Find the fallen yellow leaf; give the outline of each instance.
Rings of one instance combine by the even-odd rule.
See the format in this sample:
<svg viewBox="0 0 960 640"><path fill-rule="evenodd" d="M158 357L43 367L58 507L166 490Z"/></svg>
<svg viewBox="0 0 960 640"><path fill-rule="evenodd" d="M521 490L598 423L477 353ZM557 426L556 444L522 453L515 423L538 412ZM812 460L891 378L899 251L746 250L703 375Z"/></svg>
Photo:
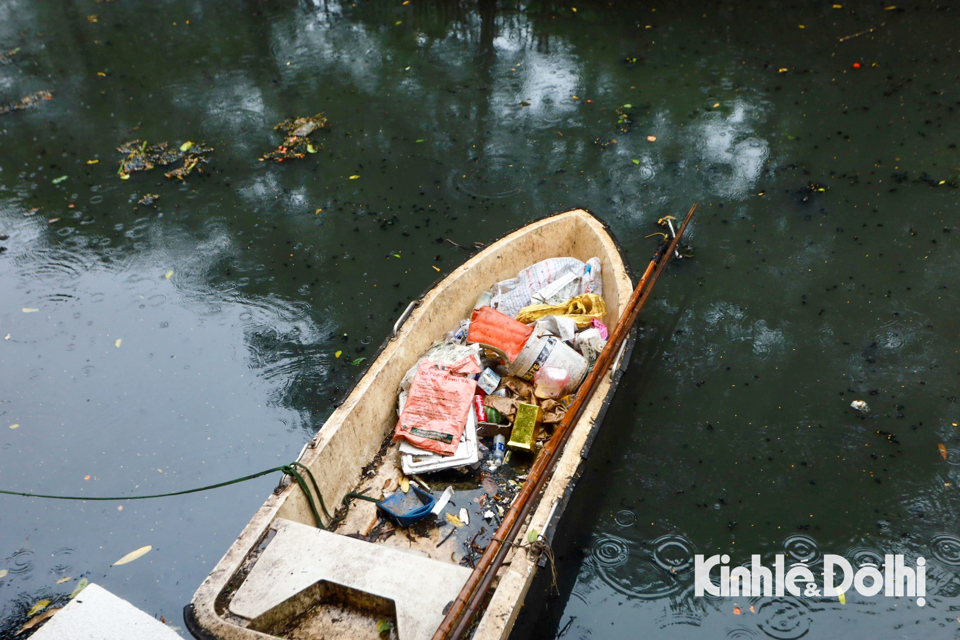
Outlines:
<svg viewBox="0 0 960 640"><path fill-rule="evenodd" d="M41 311L37 308L23 308L22 311L24 313L33 313Z"/></svg>
<svg viewBox="0 0 960 640"><path fill-rule="evenodd" d="M29 611L27 615L29 617L31 617L45 608L51 604L51 600L41 600L34 605Z"/></svg>
<svg viewBox="0 0 960 640"><path fill-rule="evenodd" d="M3 569L4 570L0 570L0 578L2 578L9 574L9 570Z"/></svg>
<svg viewBox="0 0 960 640"><path fill-rule="evenodd" d="M360 175L352 175L348 178L351 180L354 180L360 178Z"/></svg>
<svg viewBox="0 0 960 640"><path fill-rule="evenodd" d="M19 635L25 631L29 630L37 626L42 622L48 619L61 609L60 607L49 609L40 615L26 622L15 635Z"/></svg>
<svg viewBox="0 0 960 640"><path fill-rule="evenodd" d="M646 137L647 141L651 142L655 142L657 139L657 137L651 135Z"/></svg>
<svg viewBox="0 0 960 640"><path fill-rule="evenodd" d="M115 343L116 348L120 348L122 341L122 339L117 339Z"/></svg>
<svg viewBox="0 0 960 640"><path fill-rule="evenodd" d="M21 426L17 423L15 423L11 425L8 427L11 429L16 429L20 427ZM0 577L2 577L1 575Z"/></svg>
<svg viewBox="0 0 960 640"><path fill-rule="evenodd" d="M110 566L119 566L133 561L138 559L153 549L151 545L147 545L124 556Z"/></svg>
<svg viewBox="0 0 960 640"><path fill-rule="evenodd" d="M165 273L165 278L169 280L172 276L174 273L174 269L173 271L172 269Z"/></svg>
<svg viewBox="0 0 960 640"><path fill-rule="evenodd" d="M941 444L938 444L938 449L942 458L947 461L948 453L947 449L943 443L939 443Z"/></svg>
<svg viewBox="0 0 960 640"><path fill-rule="evenodd" d="M846 600L845 593L843 592L838 592L838 599L840 603L844 605L846 604Z"/></svg>
<svg viewBox="0 0 960 640"><path fill-rule="evenodd" d="M101 161L98 159L93 159L91 160L87 160L86 163L88 165L94 165L99 163Z"/></svg>
<svg viewBox="0 0 960 640"><path fill-rule="evenodd" d="M410 480L404 476L399 479L400 488L403 493L408 493L410 485Z"/></svg>
<svg viewBox="0 0 960 640"><path fill-rule="evenodd" d="M463 527L464 523L455 515L448 513L445 514L448 523L449 522L456 527Z"/></svg>
<svg viewBox="0 0 960 640"><path fill-rule="evenodd" d="M339 358L342 354L342 351L339 350L335 352L335 358Z"/></svg>
<svg viewBox="0 0 960 640"><path fill-rule="evenodd" d="M57 581L57 584L62 584L72 579L72 577L64 577Z"/></svg>

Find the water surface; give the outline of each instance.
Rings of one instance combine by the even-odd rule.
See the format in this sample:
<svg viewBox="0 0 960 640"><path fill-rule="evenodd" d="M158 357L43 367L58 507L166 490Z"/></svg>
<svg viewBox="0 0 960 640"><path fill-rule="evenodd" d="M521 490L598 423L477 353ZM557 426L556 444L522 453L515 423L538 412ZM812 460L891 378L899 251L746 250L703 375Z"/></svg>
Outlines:
<svg viewBox="0 0 960 640"><path fill-rule="evenodd" d="M556 541L560 595L538 582L514 637L831 638L841 633L880 638L956 638L960 590L958 378L957 262L960 24L955 7L943 1L899 5L761 2L656 4L443 2L30 2L10 0L0 5L1 52L0 103L48 89L54 98L0 120L0 292L0 485L7 490L94 496L172 492L243 475L292 461L359 375L407 302L466 259L473 247L548 213L584 206L609 223L638 272L652 252L656 219L702 203L690 236L697 258L672 268L645 314L642 337ZM0 614L10 635L36 600L67 595L84 576L184 630L180 610L278 480L276 475L209 493L144 502L48 502L4 495L0 503ZM890 552L929 559L927 607L906 599L694 599L689 561L693 553L729 553L736 563L781 552L814 565L828 552L863 562ZM172 182L158 168L120 180L118 144L133 140L206 143L215 149L202 173ZM314 156L278 164L258 160L282 140L271 128L283 119L318 113L330 118ZM127 566L108 565L145 544L153 551ZM870 403L866 415L848 408L854 398Z"/></svg>

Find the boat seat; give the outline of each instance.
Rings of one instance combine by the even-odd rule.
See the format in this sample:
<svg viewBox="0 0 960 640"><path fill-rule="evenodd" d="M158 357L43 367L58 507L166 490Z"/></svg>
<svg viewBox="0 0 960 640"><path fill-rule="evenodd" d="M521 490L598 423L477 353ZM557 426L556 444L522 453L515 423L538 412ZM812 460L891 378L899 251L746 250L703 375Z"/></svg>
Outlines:
<svg viewBox="0 0 960 640"><path fill-rule="evenodd" d="M401 640L430 640L443 619L445 608L454 600L471 574L468 568L432 559L385 545L380 545L333 533L277 517L273 524L276 533L230 602L230 612L251 621L250 628L276 634L279 623L298 617L315 605L331 589L340 591L340 602L354 603L365 601L395 614L397 637Z"/></svg>

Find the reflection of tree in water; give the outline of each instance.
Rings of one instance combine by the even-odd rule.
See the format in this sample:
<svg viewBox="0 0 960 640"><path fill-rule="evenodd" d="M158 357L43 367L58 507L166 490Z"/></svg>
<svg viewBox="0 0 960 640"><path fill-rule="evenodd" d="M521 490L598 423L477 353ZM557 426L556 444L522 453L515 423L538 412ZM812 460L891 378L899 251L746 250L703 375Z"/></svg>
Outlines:
<svg viewBox="0 0 960 640"><path fill-rule="evenodd" d="M295 381L295 361L321 372L319 355L340 347L317 329L294 336L285 328L287 304L318 325L340 322L342 310L320 301L357 298L357 281L380 277L355 258L341 259L361 237L370 255L386 254L398 244L426 253L435 234L483 236L494 232L464 214L494 206L516 223L561 207L597 202L628 212L668 193L704 160L707 187L720 176L737 176L723 187L739 193L761 177L768 147L753 131L757 106L742 99L737 123L700 119L701 127L678 128L701 94L639 64L624 66L622 52L643 56L645 43L629 20L605 33L606 50L595 53L593 34L570 18L569 6L530 2L507 8L492 0L474 4L452 1L351 3L327 1L290 6L251 3L236 11L190 5L144 6L97 4L97 23L75 6L19 4L18 24L46 34L47 54L34 53L36 65L22 68L23 82L57 76L56 98L42 107L56 125L47 131L22 125L11 129L10 162L38 172L31 186L16 185L22 196L17 206L0 212L15 219L34 206L43 211L27 223L50 246L66 246L117 266L153 250L186 256L201 246L212 247L192 289L214 299L234 289L242 304L281 300L274 330L257 327L247 331L254 357L269 377L292 376L281 396L305 398L323 374L307 373L303 385ZM134 136L149 141L201 139L215 148L210 179L191 176L183 187L155 187L155 181L140 175L121 183L113 173L113 148ZM277 143L271 126L283 119L322 112L332 120L325 150L293 166L264 167L254 161ZM401 302L421 292L424 281L402 279L388 297L367 288L362 294L373 320L350 337L376 344ZM631 84L647 99L633 132L618 135L613 108L631 98ZM645 135L653 125L676 134L669 145L645 143ZM148 189L162 194L156 211L137 208L135 202ZM373 355L353 341L345 351L352 359ZM72 176L55 192L46 185L60 173ZM734 131L738 140L731 149L722 146L719 135ZM82 107L83 118L61 125L64 116ZM617 143L600 149L592 139L618 137ZM66 151L69 156L37 161L38 145L50 157ZM54 132L66 125L73 141ZM66 221L58 226L44 222L54 216ZM147 19L156 24L151 31L139 28ZM64 196L77 206L64 212ZM98 156L100 165L83 164Z"/></svg>

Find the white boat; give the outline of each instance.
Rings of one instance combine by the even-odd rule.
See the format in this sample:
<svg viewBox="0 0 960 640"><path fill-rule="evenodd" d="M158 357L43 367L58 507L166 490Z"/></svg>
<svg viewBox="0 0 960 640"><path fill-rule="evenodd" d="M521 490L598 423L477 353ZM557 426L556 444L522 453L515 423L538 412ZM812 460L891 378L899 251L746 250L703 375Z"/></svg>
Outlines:
<svg viewBox="0 0 960 640"><path fill-rule="evenodd" d="M382 524L374 503L354 499L346 516L327 531L331 519L316 512L299 483L290 481L283 489L270 495L198 590L184 612L189 630L202 640L378 638L430 640L470 573L470 535L481 540L497 526L474 515L472 528L456 529L429 521L380 537L370 532ZM339 506L348 494L362 492L374 497L395 485L401 475L397 445L390 440L397 423L397 388L403 375L431 345L470 314L477 298L494 283L516 276L521 269L551 257L600 258L606 325L615 326L633 290L630 274L616 242L604 224L586 210L573 210L536 221L492 243L449 274L408 308L363 377L305 448L299 460L310 472L327 507ZM598 385L574 430L553 473L516 540L523 543L531 526L549 541L573 489L582 464L630 355L632 337ZM500 572L473 635L474 639L497 640L508 636L538 567L537 557L523 549L513 549ZM458 509L473 495L470 491L454 494ZM434 496L444 488L433 486Z"/></svg>

